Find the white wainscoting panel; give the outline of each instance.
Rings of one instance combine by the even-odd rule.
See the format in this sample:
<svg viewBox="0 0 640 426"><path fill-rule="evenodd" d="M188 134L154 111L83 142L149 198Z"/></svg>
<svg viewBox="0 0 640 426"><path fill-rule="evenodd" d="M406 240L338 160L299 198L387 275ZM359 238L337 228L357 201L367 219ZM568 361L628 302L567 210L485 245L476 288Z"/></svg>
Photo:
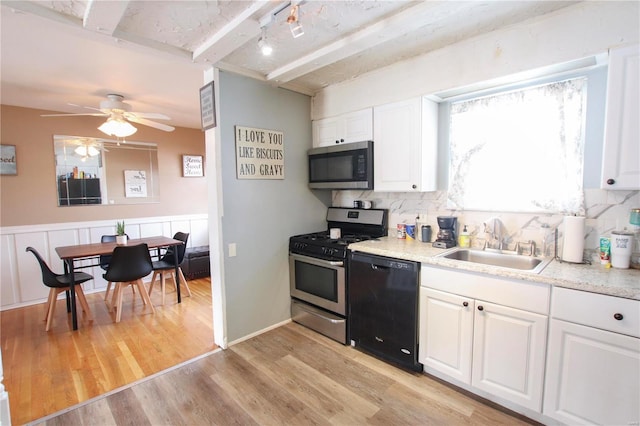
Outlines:
<svg viewBox="0 0 640 426"><path fill-rule="evenodd" d="M115 234L115 220L105 221L95 221L8 227L0 228L0 310L8 309L45 302L48 295L48 288L44 286L40 269L35 257L26 251L26 247L32 246L39 252L53 271L60 273L64 271L63 263L55 252L56 247L100 242L102 235ZM131 239L161 235L171 237L177 232L186 232L190 234L187 247L205 246L209 244L208 235L208 218L206 214L124 219L126 232ZM82 284L86 293L103 291L108 283L102 278L103 270L96 266L82 270L94 276L94 280Z"/></svg>
<svg viewBox="0 0 640 426"><path fill-rule="evenodd" d="M17 285L18 281L17 277L15 244L13 235L2 235L0 238L0 284L0 305L8 304L14 304L19 298L19 290Z"/></svg>

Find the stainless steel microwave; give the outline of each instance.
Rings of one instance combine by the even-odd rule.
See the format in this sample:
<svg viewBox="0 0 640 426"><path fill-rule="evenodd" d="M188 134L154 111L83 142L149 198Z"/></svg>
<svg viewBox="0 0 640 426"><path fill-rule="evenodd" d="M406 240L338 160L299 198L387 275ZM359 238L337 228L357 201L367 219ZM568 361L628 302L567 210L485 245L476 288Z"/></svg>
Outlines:
<svg viewBox="0 0 640 426"><path fill-rule="evenodd" d="M373 189L373 141L364 141L310 149L308 153L309 179L309 187L315 189Z"/></svg>

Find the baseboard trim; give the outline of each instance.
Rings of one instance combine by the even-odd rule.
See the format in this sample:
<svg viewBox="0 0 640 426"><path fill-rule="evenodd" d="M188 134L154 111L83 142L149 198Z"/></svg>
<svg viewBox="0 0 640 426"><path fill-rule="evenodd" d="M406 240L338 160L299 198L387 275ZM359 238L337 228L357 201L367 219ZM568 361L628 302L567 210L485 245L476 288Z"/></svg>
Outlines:
<svg viewBox="0 0 640 426"><path fill-rule="evenodd" d="M230 347L236 344L243 342L247 340L274 329L282 326L291 322L292 321L290 318L286 320L255 332L228 343L228 347Z"/></svg>

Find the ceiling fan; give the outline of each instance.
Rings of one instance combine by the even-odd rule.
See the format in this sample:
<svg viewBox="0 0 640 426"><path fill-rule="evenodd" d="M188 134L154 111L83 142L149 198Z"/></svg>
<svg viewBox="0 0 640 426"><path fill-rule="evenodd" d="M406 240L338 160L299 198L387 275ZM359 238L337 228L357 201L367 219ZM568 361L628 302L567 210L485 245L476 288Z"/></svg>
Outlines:
<svg viewBox="0 0 640 426"><path fill-rule="evenodd" d="M84 107L99 112L91 113L79 113L45 114L41 117L78 116L98 116L107 117L107 121L98 128L105 133L114 136L123 137L132 135L138 130L128 122L131 122L151 127L168 132L175 130L174 126L170 126L150 119L170 120L171 117L158 113L131 112L131 106L123 101L124 97L118 94L108 94L107 99L100 102L100 108ZM79 106L74 104L69 105Z"/></svg>
<svg viewBox="0 0 640 426"><path fill-rule="evenodd" d="M73 154L80 156L83 162L89 158L97 156L102 152L109 152L109 150L105 148L102 139L85 137L70 137L57 139L63 143L62 151L66 157L67 153L67 148L71 149Z"/></svg>

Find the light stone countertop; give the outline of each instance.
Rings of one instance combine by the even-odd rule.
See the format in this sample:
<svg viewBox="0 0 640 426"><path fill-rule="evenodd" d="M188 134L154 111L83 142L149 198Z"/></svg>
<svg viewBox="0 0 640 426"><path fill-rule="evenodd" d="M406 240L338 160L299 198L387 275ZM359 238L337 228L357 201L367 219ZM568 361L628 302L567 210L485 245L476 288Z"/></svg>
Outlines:
<svg viewBox="0 0 640 426"><path fill-rule="evenodd" d="M431 243L387 237L371 240L350 244L349 250L420 262L425 265L431 265L510 278L542 283L551 285L630 299L640 300L640 270L634 269L626 269L606 268L596 260L592 265L581 265L562 262L555 260L551 261L539 274L468 262L448 259L436 256L446 251L446 249L433 248Z"/></svg>

